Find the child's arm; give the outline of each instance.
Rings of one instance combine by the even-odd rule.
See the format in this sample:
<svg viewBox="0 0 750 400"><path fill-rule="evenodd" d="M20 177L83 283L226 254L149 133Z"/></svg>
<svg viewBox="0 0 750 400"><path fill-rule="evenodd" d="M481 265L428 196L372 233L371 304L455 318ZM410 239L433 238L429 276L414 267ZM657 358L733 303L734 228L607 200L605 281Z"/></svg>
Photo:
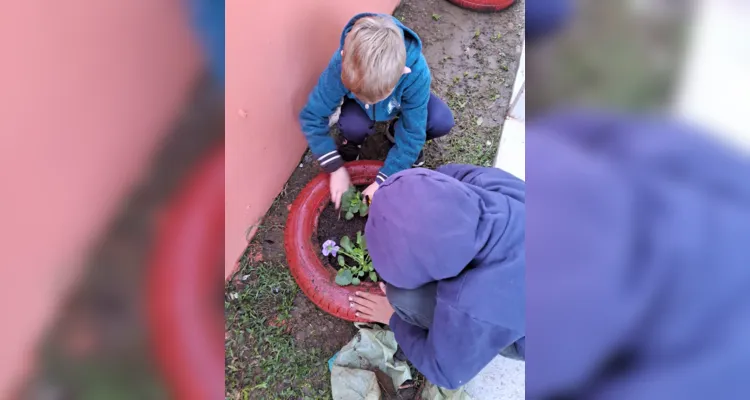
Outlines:
<svg viewBox="0 0 750 400"><path fill-rule="evenodd" d="M395 124L395 144L386 157L385 164L376 178L376 182L380 184L391 175L400 171L410 168L417 158L425 143L427 118L427 106L430 96L430 87L431 79L429 71L426 67L412 73L419 74L412 78L413 82L405 89L402 99L402 109L401 116Z"/></svg>
<svg viewBox="0 0 750 400"><path fill-rule="evenodd" d="M327 172L333 172L343 165L343 161L337 151L335 143L329 133L329 117L334 113L342 98L346 95L347 91L341 80L341 56L338 49L326 69L321 75L317 84L310 94L307 103L300 113L300 123L311 150L318 160L322 168Z"/></svg>
<svg viewBox="0 0 750 400"><path fill-rule="evenodd" d="M448 389L455 389L464 385L477 375L498 353L502 349L520 339L522 335L509 330L502 330L496 326L476 319L439 301L435 310L435 319L429 331L407 323L394 314L390 321L390 328L394 332L396 340L410 362L432 383Z"/></svg>

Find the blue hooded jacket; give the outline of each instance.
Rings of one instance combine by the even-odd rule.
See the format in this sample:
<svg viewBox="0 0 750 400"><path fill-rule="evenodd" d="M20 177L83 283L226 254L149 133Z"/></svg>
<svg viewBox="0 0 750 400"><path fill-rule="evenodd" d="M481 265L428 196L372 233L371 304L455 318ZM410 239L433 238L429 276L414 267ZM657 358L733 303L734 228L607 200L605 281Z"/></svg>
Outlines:
<svg viewBox="0 0 750 400"><path fill-rule="evenodd" d="M430 72L422 52L422 43L416 33L401 24L399 20L388 15L365 13L356 16L349 21L341 36L340 46L335 52L326 69L321 75L317 84L309 96L307 103L300 113L301 128L306 137L311 150L325 171L331 173L344 164L338 153L333 139L329 134L328 120L345 96L356 101L374 121L390 121L400 113L400 117L395 126L395 146L391 149L377 178L378 183L382 183L388 176L411 167L425 143L427 115L427 105L429 100L431 79ZM410 68L411 72L402 76L393 92L384 100L365 109L363 103L359 100L344 86L341 78L342 58L341 53L345 38L355 22L362 17L375 15L390 18L402 29L406 48L406 66Z"/></svg>
<svg viewBox="0 0 750 400"><path fill-rule="evenodd" d="M437 295L433 326L428 331L407 323L396 314L389 321L399 345L413 365L432 382L442 387L453 389L466 384L503 349L514 344L522 358L525 353L525 256L524 250L525 214L525 182L502 170L464 165L448 165L433 171L425 169L406 170L390 177L375 194L365 230L365 234L374 267L383 280L398 288L413 289L431 282L437 282Z"/></svg>

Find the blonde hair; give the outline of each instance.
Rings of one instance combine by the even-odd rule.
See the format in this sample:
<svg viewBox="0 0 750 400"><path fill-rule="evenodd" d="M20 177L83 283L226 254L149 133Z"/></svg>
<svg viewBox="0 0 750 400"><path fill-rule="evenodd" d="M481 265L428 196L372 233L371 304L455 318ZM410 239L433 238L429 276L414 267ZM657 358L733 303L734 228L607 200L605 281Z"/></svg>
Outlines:
<svg viewBox="0 0 750 400"><path fill-rule="evenodd" d="M347 89L360 99L369 103L375 103L388 96L395 87L404 71L406 59L406 50L402 31L390 17L370 16L361 18L356 21L344 40L342 66L342 80Z"/></svg>

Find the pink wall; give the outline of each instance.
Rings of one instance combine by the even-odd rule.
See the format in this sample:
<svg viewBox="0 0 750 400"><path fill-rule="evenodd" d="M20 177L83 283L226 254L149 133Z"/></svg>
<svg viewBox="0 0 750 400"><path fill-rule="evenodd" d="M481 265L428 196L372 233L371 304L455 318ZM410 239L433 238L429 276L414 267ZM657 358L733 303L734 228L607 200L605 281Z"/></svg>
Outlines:
<svg viewBox="0 0 750 400"><path fill-rule="evenodd" d="M0 212L3 230L0 266L5 269L0 284L0 307L4 329L0 330L0 398L6 398L11 385L17 385L21 376L28 368L32 350L46 326L50 323L57 305L79 272L81 259L119 206L122 198L145 170L150 156L176 116L200 68L197 47L188 26L182 0L145 0L111 1L73 0L63 2L27 0L19 2L6 2L0 8L0 45L4 55L0 70L0 179L3 185Z"/></svg>
<svg viewBox="0 0 750 400"><path fill-rule="evenodd" d="M306 147L297 119L298 114L315 82L338 45L341 31L348 20L359 12L392 12L399 0L376 0L358 1L336 0L279 0L256 2L241 0L226 0L226 95L225 99L226 175L225 275L230 276L247 243L247 232L264 214L296 166Z"/></svg>

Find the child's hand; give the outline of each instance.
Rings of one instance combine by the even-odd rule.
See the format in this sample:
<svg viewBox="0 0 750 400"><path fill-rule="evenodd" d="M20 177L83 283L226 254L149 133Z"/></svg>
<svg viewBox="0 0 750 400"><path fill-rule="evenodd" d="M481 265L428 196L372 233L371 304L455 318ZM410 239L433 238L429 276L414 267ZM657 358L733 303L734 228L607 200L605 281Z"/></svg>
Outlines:
<svg viewBox="0 0 750 400"><path fill-rule="evenodd" d="M350 177L345 167L342 166L334 172L330 174L330 186L331 198L334 203L337 210L339 209L341 203L341 199L344 193L348 190L351 185Z"/></svg>
<svg viewBox="0 0 750 400"><path fill-rule="evenodd" d="M378 190L379 186L378 182L374 182L366 188L362 193L364 198L369 199L368 204L372 201L374 193Z"/></svg>
<svg viewBox="0 0 750 400"><path fill-rule="evenodd" d="M382 323L388 325L393 314L394 310L386 296L376 295L364 292L356 292L355 295L350 297L350 307L355 308L357 316L370 321ZM386 293L386 286L381 282L379 287L385 295Z"/></svg>

